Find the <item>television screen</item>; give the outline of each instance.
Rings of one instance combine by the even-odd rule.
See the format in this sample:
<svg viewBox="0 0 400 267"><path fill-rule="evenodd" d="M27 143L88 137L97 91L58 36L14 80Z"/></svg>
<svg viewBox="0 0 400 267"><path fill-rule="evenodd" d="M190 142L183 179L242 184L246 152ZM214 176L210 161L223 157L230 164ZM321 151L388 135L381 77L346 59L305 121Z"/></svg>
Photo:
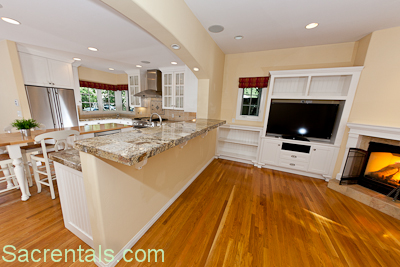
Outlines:
<svg viewBox="0 0 400 267"><path fill-rule="evenodd" d="M339 104L315 103L294 103L276 102L272 101L268 121L267 130L267 134L278 134L278 135L294 137L305 137L325 139L330 139L331 137L339 106Z"/></svg>

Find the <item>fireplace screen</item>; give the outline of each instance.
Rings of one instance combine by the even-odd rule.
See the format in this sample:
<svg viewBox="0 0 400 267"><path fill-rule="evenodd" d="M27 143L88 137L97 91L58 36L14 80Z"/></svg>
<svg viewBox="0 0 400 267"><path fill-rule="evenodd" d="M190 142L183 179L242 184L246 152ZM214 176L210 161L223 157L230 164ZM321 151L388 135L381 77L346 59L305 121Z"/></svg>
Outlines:
<svg viewBox="0 0 400 267"><path fill-rule="evenodd" d="M364 176L376 181L398 187L400 184L400 154L395 153L383 152L372 152L369 157L367 165L365 171Z"/></svg>

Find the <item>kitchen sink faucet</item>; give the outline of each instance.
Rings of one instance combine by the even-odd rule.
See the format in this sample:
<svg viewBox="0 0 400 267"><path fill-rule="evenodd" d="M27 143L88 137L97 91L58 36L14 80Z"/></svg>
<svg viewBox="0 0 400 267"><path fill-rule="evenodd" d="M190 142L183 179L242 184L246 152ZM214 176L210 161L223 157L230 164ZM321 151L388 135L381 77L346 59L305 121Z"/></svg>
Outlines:
<svg viewBox="0 0 400 267"><path fill-rule="evenodd" d="M161 116L157 113L152 113L150 116L150 125L152 123L152 119L153 115L157 115L159 117L160 123L160 127L162 124L162 120Z"/></svg>

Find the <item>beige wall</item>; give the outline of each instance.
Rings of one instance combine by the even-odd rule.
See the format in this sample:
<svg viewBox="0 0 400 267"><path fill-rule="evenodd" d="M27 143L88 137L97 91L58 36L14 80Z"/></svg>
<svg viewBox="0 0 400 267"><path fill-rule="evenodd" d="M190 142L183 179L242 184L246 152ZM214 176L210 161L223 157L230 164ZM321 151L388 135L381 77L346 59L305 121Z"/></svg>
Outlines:
<svg viewBox="0 0 400 267"><path fill-rule="evenodd" d="M19 110L24 118L31 118L22 75L18 53L15 42L7 40L0 41L0 95L2 96L0 99L0 132L14 120L22 118L16 115ZM19 106L14 105L14 100L18 100Z"/></svg>
<svg viewBox="0 0 400 267"><path fill-rule="evenodd" d="M219 118L220 114L224 63L224 54L216 44L183 0L155 0L151 1L145 0L101 0L123 14L151 34L173 52L190 68L196 67L200 68L200 72L193 72L199 80L197 112L199 118ZM179 44L181 47L180 51L171 49L171 44Z"/></svg>
<svg viewBox="0 0 400 267"><path fill-rule="evenodd" d="M314 68L344 67L353 66L357 49L357 42L346 43L285 49L246 53L234 54L229 54L225 56L224 80L221 107L221 119L225 120L230 124L234 124L263 127L264 121L259 122L241 121L236 120L236 112L238 92L238 83L240 77L248 77L269 76L269 71L276 70L309 69ZM236 122L231 122L233 118Z"/></svg>
<svg viewBox="0 0 400 267"><path fill-rule="evenodd" d="M115 85L120 84L128 84L128 75L126 74L116 74L84 67L80 66L79 68L78 66L78 75L80 80L88 81L93 82L109 84Z"/></svg>
<svg viewBox="0 0 400 267"><path fill-rule="evenodd" d="M370 35L360 40L368 45L367 53L365 51L364 68L362 72L350 115L349 122L356 123L400 127L399 105L400 93L400 27L397 27L374 32ZM334 173L335 176L339 171L343 158L348 135L346 133L344 137Z"/></svg>
<svg viewBox="0 0 400 267"><path fill-rule="evenodd" d="M148 159L147 163L141 170L110 161L101 159L89 154L80 152L87 200L94 241L94 247L98 248L100 244L103 249L114 249L114 255L124 247L177 192L193 177L198 173L201 168L215 156L216 130L212 130L204 139L200 136L191 140L182 149L178 146Z"/></svg>

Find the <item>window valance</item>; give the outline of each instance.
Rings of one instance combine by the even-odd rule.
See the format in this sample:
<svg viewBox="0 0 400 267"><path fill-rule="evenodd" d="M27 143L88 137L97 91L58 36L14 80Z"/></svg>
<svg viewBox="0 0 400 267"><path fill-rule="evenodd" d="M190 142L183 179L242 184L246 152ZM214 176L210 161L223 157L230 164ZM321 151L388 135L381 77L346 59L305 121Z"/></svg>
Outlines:
<svg viewBox="0 0 400 267"><path fill-rule="evenodd" d="M80 87L86 87L103 90L122 91L127 91L128 89L128 84L124 84L114 85L110 84L98 83L93 82L85 81L80 80Z"/></svg>
<svg viewBox="0 0 400 267"><path fill-rule="evenodd" d="M251 77L239 78L239 88L251 88L255 87L262 88L268 87L269 76L265 76L267 77Z"/></svg>

